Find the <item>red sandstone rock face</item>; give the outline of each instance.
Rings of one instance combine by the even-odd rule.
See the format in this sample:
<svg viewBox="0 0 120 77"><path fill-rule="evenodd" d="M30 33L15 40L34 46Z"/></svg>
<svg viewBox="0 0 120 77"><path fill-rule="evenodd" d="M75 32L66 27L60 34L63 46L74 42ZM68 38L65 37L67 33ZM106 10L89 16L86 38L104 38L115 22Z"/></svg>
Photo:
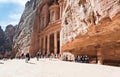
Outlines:
<svg viewBox="0 0 120 77"><path fill-rule="evenodd" d="M37 16L36 14L34 21L33 32L32 33L30 45L30 50L29 48L30 52L30 56L31 54L32 56L35 55L36 52L39 51L39 40L38 35L39 31L38 33L39 29L39 25L37 20L38 20L37 18L36 20Z"/></svg>
<svg viewBox="0 0 120 77"><path fill-rule="evenodd" d="M64 5L63 18L62 22L61 39L61 46L62 46L68 42L70 42L75 39L78 35L86 35L84 34L88 33L88 29L93 25L97 25L102 19L108 17L111 21L112 19L116 14L120 12L120 4L119 0L74 0L76 1L72 0L64 0Z"/></svg>
<svg viewBox="0 0 120 77"><path fill-rule="evenodd" d="M77 55L88 55L93 57L97 56L97 59L101 61L102 62L107 63L111 62L112 63L116 62L119 63L120 59L120 1L118 0L74 0L64 0L64 9L62 18L63 18L62 22L61 39L61 51L69 51Z"/></svg>
<svg viewBox="0 0 120 77"><path fill-rule="evenodd" d="M112 20L115 15L116 17L116 14L120 12L120 4L119 0L75 0L77 1L72 0L68 1L70 0L64 0L64 5L63 18L62 22L61 39L61 46L65 45L67 42L71 42L73 40L78 36L80 35L83 36L81 35L86 35L87 32L88 34L88 29L93 25L97 25L102 19L108 17L109 20ZM104 23L106 23L105 21Z"/></svg>

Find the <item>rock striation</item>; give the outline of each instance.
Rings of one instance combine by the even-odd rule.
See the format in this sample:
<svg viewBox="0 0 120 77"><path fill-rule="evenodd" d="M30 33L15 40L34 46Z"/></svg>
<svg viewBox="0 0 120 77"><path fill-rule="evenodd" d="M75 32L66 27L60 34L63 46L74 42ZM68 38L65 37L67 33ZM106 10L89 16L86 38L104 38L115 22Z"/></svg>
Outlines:
<svg viewBox="0 0 120 77"><path fill-rule="evenodd" d="M77 55L88 55L93 57L97 56L97 59L95 60L99 60L102 62L106 63L111 61L111 63L115 63L112 61L120 62L120 23L120 1L118 0L64 0L64 7L62 19L62 27L60 35L61 45L61 50L62 52L67 51L69 51Z"/></svg>
<svg viewBox="0 0 120 77"><path fill-rule="evenodd" d="M112 20L114 16L120 12L120 5L119 0L111 0L113 1L109 0L75 0L77 1L71 0L64 0L64 8L65 6L63 13L62 26L61 37L62 43L61 41L61 46L67 43L68 42L72 41L76 37L79 35L84 35L89 32L88 31L88 30L90 27L91 26L95 25L95 26L99 24L100 21L104 21L102 20L106 18L109 20Z"/></svg>
<svg viewBox="0 0 120 77"><path fill-rule="evenodd" d="M17 57L18 56L22 54L20 53L25 53L29 52L30 43L32 30L33 23L34 17L36 11L36 7L40 1L41 0L31 0L26 3L24 11L22 15L19 23L16 27L15 35L13 41L14 41L13 50L15 53L18 53Z"/></svg>

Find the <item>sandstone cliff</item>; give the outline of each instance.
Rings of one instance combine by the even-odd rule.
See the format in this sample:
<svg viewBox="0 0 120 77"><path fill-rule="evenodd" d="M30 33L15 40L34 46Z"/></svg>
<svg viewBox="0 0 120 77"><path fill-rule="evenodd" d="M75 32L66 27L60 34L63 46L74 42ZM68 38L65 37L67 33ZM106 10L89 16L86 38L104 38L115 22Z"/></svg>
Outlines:
<svg viewBox="0 0 120 77"><path fill-rule="evenodd" d="M32 28L34 17L36 11L36 7L40 1L41 0L31 0L26 3L24 11L22 15L19 23L17 27L16 26L16 30L14 38L14 44L13 51L19 54L18 55L22 54L20 53L25 53L29 52L30 41L31 37Z"/></svg>
<svg viewBox="0 0 120 77"><path fill-rule="evenodd" d="M62 22L61 39L61 46L62 46L68 42L69 42L73 41L76 37L80 35L82 36L87 34L90 27L94 25L95 26L96 26L101 23L99 22L102 21L104 22L100 25L107 23L106 21L108 20L108 22L114 20L114 17L119 14L120 14L120 1L118 0L64 0L64 9L62 18ZM115 27L118 28L116 27L120 28L118 23L118 26Z"/></svg>
<svg viewBox="0 0 120 77"><path fill-rule="evenodd" d="M120 0L64 0L64 7L62 19L62 29L60 34L61 46L61 50L62 52L67 51L69 51L77 55L88 55L92 57L91 60L92 62L92 58L95 58L101 62L99 63L115 63L115 61L118 65L120 61Z"/></svg>

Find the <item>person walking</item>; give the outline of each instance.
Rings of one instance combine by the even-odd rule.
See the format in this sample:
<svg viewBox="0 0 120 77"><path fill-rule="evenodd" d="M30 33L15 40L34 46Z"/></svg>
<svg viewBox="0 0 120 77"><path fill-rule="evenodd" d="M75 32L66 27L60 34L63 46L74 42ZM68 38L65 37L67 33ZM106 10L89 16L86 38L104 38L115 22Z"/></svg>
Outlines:
<svg viewBox="0 0 120 77"><path fill-rule="evenodd" d="M37 52L36 56L37 60L38 62L40 57L40 52Z"/></svg>
<svg viewBox="0 0 120 77"><path fill-rule="evenodd" d="M25 60L27 64L30 59L30 56L28 52L26 55L26 59Z"/></svg>
<svg viewBox="0 0 120 77"><path fill-rule="evenodd" d="M24 59L25 58L24 53L22 53L21 58L22 59Z"/></svg>
<svg viewBox="0 0 120 77"><path fill-rule="evenodd" d="M4 56L4 60L7 60L7 53L5 53Z"/></svg>

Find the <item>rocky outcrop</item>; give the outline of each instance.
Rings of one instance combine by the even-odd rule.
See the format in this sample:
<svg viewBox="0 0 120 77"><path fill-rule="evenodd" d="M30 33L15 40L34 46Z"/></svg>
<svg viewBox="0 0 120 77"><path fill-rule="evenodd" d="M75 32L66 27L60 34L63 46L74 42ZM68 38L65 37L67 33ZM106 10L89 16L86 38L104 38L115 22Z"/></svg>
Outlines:
<svg viewBox="0 0 120 77"><path fill-rule="evenodd" d="M36 7L40 1L41 0L31 0L27 2L25 6L25 9L22 15L19 23L17 27L16 26L16 30L14 38L14 45L13 49L16 54L18 52L20 56L20 53L25 53L29 52L30 42L31 38L32 28L34 17L36 11Z"/></svg>
<svg viewBox="0 0 120 77"><path fill-rule="evenodd" d="M6 53L11 53L12 52L13 40L14 33L15 29L13 25L8 25L6 28L5 33L1 28L0 26L0 55L3 55ZM1 59L2 56L0 56Z"/></svg>
<svg viewBox="0 0 120 77"><path fill-rule="evenodd" d="M62 19L63 19L62 22L61 39L61 51L69 51L77 55L85 55L85 54L93 56L97 56L98 60L106 62L111 62L115 60L119 62L120 60L120 33L120 1L118 0L64 0L64 9ZM109 60L111 61L108 61Z"/></svg>
<svg viewBox="0 0 120 77"><path fill-rule="evenodd" d="M4 38L5 34L4 36L4 32L1 27L0 25L0 54L4 54L5 49L4 48L4 41L5 39Z"/></svg>
<svg viewBox="0 0 120 77"><path fill-rule="evenodd" d="M13 25L9 25L6 27L5 34L5 41L4 39L5 43L4 45L5 51L10 52L8 51L12 51L13 42L13 38L15 33L15 29Z"/></svg>
<svg viewBox="0 0 120 77"><path fill-rule="evenodd" d="M107 18L110 20L112 20L113 17L120 12L120 4L119 0L111 0L113 1L109 0L105 1L106 0L75 0L77 1L72 0L68 1L70 0L64 0L64 6L63 19L62 26L61 37L62 43L61 41L61 46L67 43L68 42L72 41L76 37L79 35L85 35L88 31L88 29L90 26L99 24L99 23L102 19Z"/></svg>

